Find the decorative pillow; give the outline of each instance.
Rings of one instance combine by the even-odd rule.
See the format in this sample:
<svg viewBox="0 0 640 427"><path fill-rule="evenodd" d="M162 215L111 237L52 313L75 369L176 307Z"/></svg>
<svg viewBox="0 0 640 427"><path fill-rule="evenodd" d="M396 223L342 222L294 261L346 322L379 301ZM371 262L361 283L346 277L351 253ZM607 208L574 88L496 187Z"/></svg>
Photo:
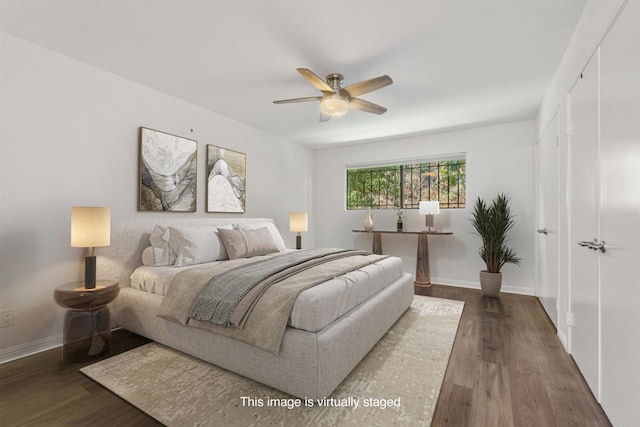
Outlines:
<svg viewBox="0 0 640 427"><path fill-rule="evenodd" d="M149 246L143 250L142 255L142 264L146 266L173 266L173 263L169 264L165 257L166 253L172 254L172 259L175 263L175 253L170 249L168 249L168 252L162 249L154 248L153 246Z"/></svg>
<svg viewBox="0 0 640 427"><path fill-rule="evenodd" d="M286 249L286 246L278 230L274 224L270 223L256 223L242 224L242 223L237 225L238 230L253 230L266 227L269 231L272 236L273 241L277 247L278 251L282 251Z"/></svg>
<svg viewBox="0 0 640 427"><path fill-rule="evenodd" d="M230 259L245 258L256 256L263 255L280 251L275 241L274 243L272 232L266 227L253 230L230 230L222 229L218 230L222 241L226 249Z"/></svg>
<svg viewBox="0 0 640 427"><path fill-rule="evenodd" d="M143 265L149 265L161 266L166 265L174 265L176 258L176 253L170 248L169 241L170 232L168 227L156 225L150 236L150 242L153 249L152 258L148 251L146 257L143 251ZM145 264L145 260L148 262L152 260L153 258L152 264Z"/></svg>
<svg viewBox="0 0 640 427"><path fill-rule="evenodd" d="M221 239L219 232L220 229L234 229L234 226L231 224L227 224L229 225L218 226L214 232L219 243L220 251L219 255L217 259L220 260L228 260L229 258L228 254L224 245Z"/></svg>
<svg viewBox="0 0 640 427"><path fill-rule="evenodd" d="M225 249L218 236L218 232L215 228L201 227L174 227L170 226L169 244L171 248L176 254L175 266L183 266L210 262L222 259L227 259L227 254Z"/></svg>
<svg viewBox="0 0 640 427"><path fill-rule="evenodd" d="M145 248L142 253L142 264L146 266L154 266L155 264L155 256L154 249L152 246L148 246L150 247Z"/></svg>

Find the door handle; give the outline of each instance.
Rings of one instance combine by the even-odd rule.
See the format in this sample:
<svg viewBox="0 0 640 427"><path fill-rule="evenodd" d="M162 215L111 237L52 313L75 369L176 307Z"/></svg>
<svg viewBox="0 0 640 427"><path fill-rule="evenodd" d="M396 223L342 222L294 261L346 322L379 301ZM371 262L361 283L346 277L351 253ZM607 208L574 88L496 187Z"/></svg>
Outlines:
<svg viewBox="0 0 640 427"><path fill-rule="evenodd" d="M606 251L605 245L605 241L600 241L600 242L596 239L595 238L590 247L590 249L596 250L600 250L603 253L607 252Z"/></svg>
<svg viewBox="0 0 640 427"><path fill-rule="evenodd" d="M547 235L551 232L546 228L542 228L544 229L538 229L537 232L538 233L546 235Z"/></svg>
<svg viewBox="0 0 640 427"><path fill-rule="evenodd" d="M600 242L596 239L592 240L594 241L580 241L579 240L578 245L582 247L586 247L593 250L598 250L604 253L606 252L605 241L600 241Z"/></svg>

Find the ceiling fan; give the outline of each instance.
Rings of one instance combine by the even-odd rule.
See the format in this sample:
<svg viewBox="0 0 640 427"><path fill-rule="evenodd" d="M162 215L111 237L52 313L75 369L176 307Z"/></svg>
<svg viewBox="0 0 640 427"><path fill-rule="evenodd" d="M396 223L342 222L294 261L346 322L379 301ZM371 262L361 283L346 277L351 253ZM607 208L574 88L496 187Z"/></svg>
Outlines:
<svg viewBox="0 0 640 427"><path fill-rule="evenodd" d="M387 111L386 108L359 98L357 96L377 90L393 83L392 79L386 75L381 76L350 85L346 87L341 87L344 77L340 74L331 74L326 77L326 82L308 69L304 68L297 68L298 72L317 89L322 92L322 96L288 99L273 101L276 104L295 103L299 102L320 101L321 114L320 117L320 122L324 122L329 121L332 116L340 116L346 113L349 108L380 115Z"/></svg>

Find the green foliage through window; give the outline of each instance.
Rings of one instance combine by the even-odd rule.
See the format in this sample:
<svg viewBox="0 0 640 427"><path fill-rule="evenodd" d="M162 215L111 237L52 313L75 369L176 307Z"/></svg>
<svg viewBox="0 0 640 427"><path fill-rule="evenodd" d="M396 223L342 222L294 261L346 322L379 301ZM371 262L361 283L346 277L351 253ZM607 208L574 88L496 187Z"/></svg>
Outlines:
<svg viewBox="0 0 640 427"><path fill-rule="evenodd" d="M466 200L465 188L466 170L464 159L398 165L347 169L347 209L351 210L372 208L377 209L418 209L420 200L436 200L440 202L440 208L464 208Z"/></svg>

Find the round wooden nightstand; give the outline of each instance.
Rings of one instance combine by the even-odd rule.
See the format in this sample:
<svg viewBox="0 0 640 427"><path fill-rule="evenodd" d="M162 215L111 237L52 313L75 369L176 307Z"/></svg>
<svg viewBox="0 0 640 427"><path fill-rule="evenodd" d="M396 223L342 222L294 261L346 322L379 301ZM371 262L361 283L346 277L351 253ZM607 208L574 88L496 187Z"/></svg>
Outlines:
<svg viewBox="0 0 640 427"><path fill-rule="evenodd" d="M110 314L107 305L116 298L119 292L119 285L117 281L103 280L97 280L95 289L86 289L83 282L76 282L58 286L54 292L54 298L57 304L67 309L64 322L63 339L63 349L62 360L72 362L79 362L104 355L109 351L111 340L111 327Z"/></svg>

